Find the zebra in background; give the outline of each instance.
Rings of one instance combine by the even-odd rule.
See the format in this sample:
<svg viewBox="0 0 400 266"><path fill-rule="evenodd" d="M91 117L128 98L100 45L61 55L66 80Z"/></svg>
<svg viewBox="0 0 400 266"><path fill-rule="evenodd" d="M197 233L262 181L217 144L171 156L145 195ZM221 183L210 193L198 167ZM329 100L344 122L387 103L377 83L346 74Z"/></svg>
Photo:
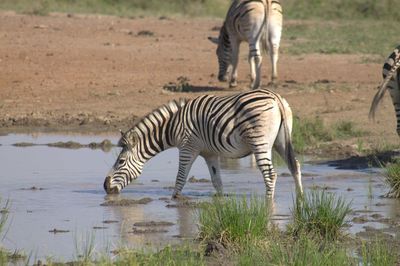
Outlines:
<svg viewBox="0 0 400 266"><path fill-rule="evenodd" d="M259 89L261 76L261 61L262 63L261 49L269 51L272 68L271 82L274 83L278 79L277 67L278 57L282 28L282 8L279 0L234 0L227 13L226 18L220 30L219 38L208 37L211 41L218 44L216 52L218 58L219 68L218 77L219 81L227 81L228 72L230 72L229 85L231 87L237 86L237 69L240 43L245 40L249 45L249 60L251 76L251 89Z"/></svg>
<svg viewBox="0 0 400 266"><path fill-rule="evenodd" d="M192 164L199 155L204 158L210 173L212 183L218 194L222 193L222 184L220 176L220 170L219 157L240 158L254 153L257 165L263 176L266 187L266 196L273 198L277 175L272 164L272 148L274 147L287 164L295 180L297 193L302 193L300 165L295 158L291 139L292 121L292 112L287 102L277 94L268 90L254 90L248 92L222 97L207 95L200 96L192 100L186 100L172 101L148 114L122 135L118 144L122 149L114 165L105 179L104 188L107 193L118 193L133 180L141 174L145 162L160 152L172 147L177 147L179 151L179 166L173 195L174 199L179 196L184 186Z"/></svg>
<svg viewBox="0 0 400 266"><path fill-rule="evenodd" d="M397 134L400 135L400 73L399 69L400 65L400 45L398 45L386 60L383 66L383 76L384 80L379 87L378 91L374 97L370 108L369 117L374 119L376 110L387 89L389 89L392 100L396 114L397 120Z"/></svg>

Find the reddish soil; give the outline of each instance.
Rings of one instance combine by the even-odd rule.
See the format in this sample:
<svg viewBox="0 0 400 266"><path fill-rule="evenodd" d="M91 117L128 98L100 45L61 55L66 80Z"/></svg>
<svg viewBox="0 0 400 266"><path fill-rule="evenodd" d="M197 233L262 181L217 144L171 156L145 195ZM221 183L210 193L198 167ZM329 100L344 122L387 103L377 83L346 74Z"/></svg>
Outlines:
<svg viewBox="0 0 400 266"><path fill-rule="evenodd" d="M53 14L44 17L21 15L10 12L0 12L0 129L1 133L44 131L115 131L129 128L135 117L141 116L169 100L182 97L193 98L205 93L223 95L247 90L249 85L249 67L247 61L247 47L243 44L239 69L239 87L233 90L227 88L227 84L218 82L216 77L217 65L215 46L206 37L219 34L213 27L221 25L222 21L218 19L152 18L127 19L118 17ZM302 118L319 116L329 125L341 120L354 122L357 128L369 132L363 139L364 145L398 143L395 127L396 120L390 98L386 95L379 110L376 123L368 120L368 112L371 100L381 79L381 64L362 63L364 55L332 55L314 54L297 56L281 53L279 63L280 85L273 89L285 97L293 108L294 114ZM164 90L163 86L170 82L175 82L180 75L189 78L194 91L189 93L177 93ZM265 55L263 67L263 85L269 82L269 59ZM357 139L342 141L341 145L355 144ZM290 50L290 42L283 41L282 46Z"/></svg>

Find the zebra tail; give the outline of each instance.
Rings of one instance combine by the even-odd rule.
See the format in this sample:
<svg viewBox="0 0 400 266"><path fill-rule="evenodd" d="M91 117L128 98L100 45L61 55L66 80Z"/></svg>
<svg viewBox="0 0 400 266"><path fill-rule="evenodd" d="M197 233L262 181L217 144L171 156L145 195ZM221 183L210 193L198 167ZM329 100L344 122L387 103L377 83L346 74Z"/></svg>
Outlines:
<svg viewBox="0 0 400 266"><path fill-rule="evenodd" d="M265 23L264 24L264 32L261 39L262 45L262 50L266 53L264 54L268 54L268 50L269 28L270 12L271 6L271 0L266 0L264 4L265 11L264 18Z"/></svg>
<svg viewBox="0 0 400 266"><path fill-rule="evenodd" d="M295 154L290 132L289 133L288 121L286 118L283 122L285 137L285 153L287 160L289 169L297 169L298 172L298 165L295 156Z"/></svg>
<svg viewBox="0 0 400 266"><path fill-rule="evenodd" d="M285 137L285 154L286 160L288 164L288 168L294 170L299 171L298 166L297 159L296 161L294 149L289 128L287 116L283 102L281 96L271 91L270 92L276 96L281 115L282 123L281 121L281 126L283 126L284 133Z"/></svg>
<svg viewBox="0 0 400 266"><path fill-rule="evenodd" d="M387 90L387 86L389 82L396 72L397 70L400 66L400 57L399 57L389 72L386 77L378 88L379 88L378 92L376 93L372 102L371 105L369 113L369 118L374 120L375 116L376 110L386 91Z"/></svg>

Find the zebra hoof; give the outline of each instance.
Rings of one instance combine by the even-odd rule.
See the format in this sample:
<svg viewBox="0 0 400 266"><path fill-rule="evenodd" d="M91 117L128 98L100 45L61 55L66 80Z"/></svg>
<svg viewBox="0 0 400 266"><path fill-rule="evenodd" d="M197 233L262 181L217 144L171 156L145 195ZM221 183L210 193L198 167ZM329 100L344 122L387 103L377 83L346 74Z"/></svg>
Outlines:
<svg viewBox="0 0 400 266"><path fill-rule="evenodd" d="M276 80L273 80L267 84L267 87L277 88L278 86L278 84Z"/></svg>
<svg viewBox="0 0 400 266"><path fill-rule="evenodd" d="M238 85L236 81L232 82L230 82L229 86L230 88L234 88L238 86L236 85Z"/></svg>

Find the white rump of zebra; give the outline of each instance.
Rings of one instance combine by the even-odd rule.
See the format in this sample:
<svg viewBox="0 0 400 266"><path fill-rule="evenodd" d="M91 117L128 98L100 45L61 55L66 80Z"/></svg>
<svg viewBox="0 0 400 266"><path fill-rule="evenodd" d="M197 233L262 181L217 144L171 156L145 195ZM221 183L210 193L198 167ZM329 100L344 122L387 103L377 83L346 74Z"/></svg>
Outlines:
<svg viewBox="0 0 400 266"><path fill-rule="evenodd" d="M220 168L219 157L240 158L254 153L257 166L261 172L265 182L267 196L273 198L277 175L272 164L272 148L274 147L278 153L285 161L294 178L297 192L302 193L301 173L299 164L295 157L291 139L292 121L292 112L287 102L280 95L268 90L253 90L248 92L222 97L204 95L192 100L186 100L172 101L162 106L145 116L129 130L122 134L118 144L122 149L114 165L104 181L104 188L107 193L118 193L133 180L141 174L145 162L162 151L175 146L179 149L179 166L173 196L178 197L181 193L194 160L200 155L204 158L210 172L212 184L218 193L222 193L222 182L220 176Z"/></svg>
<svg viewBox="0 0 400 266"><path fill-rule="evenodd" d="M376 110L387 89L389 89L392 100L396 114L397 122L397 134L400 135L400 75L399 71L400 63L400 45L398 45L386 60L383 66L383 80L381 84L378 89L378 91L374 97L371 105L369 114L370 118L374 118Z"/></svg>
<svg viewBox="0 0 400 266"><path fill-rule="evenodd" d="M272 66L271 82L274 83L278 77L277 68L278 57L282 28L282 8L279 0L234 0L229 9L219 35L218 39L208 37L211 41L219 45L216 52L218 59L219 67L218 80L223 81L228 81L228 72L230 72L229 82L229 86L233 87L237 86L237 69L240 43L245 40L249 45L249 60L251 76L251 88L255 89L259 88L261 80L261 61L262 63L261 49L269 52Z"/></svg>

